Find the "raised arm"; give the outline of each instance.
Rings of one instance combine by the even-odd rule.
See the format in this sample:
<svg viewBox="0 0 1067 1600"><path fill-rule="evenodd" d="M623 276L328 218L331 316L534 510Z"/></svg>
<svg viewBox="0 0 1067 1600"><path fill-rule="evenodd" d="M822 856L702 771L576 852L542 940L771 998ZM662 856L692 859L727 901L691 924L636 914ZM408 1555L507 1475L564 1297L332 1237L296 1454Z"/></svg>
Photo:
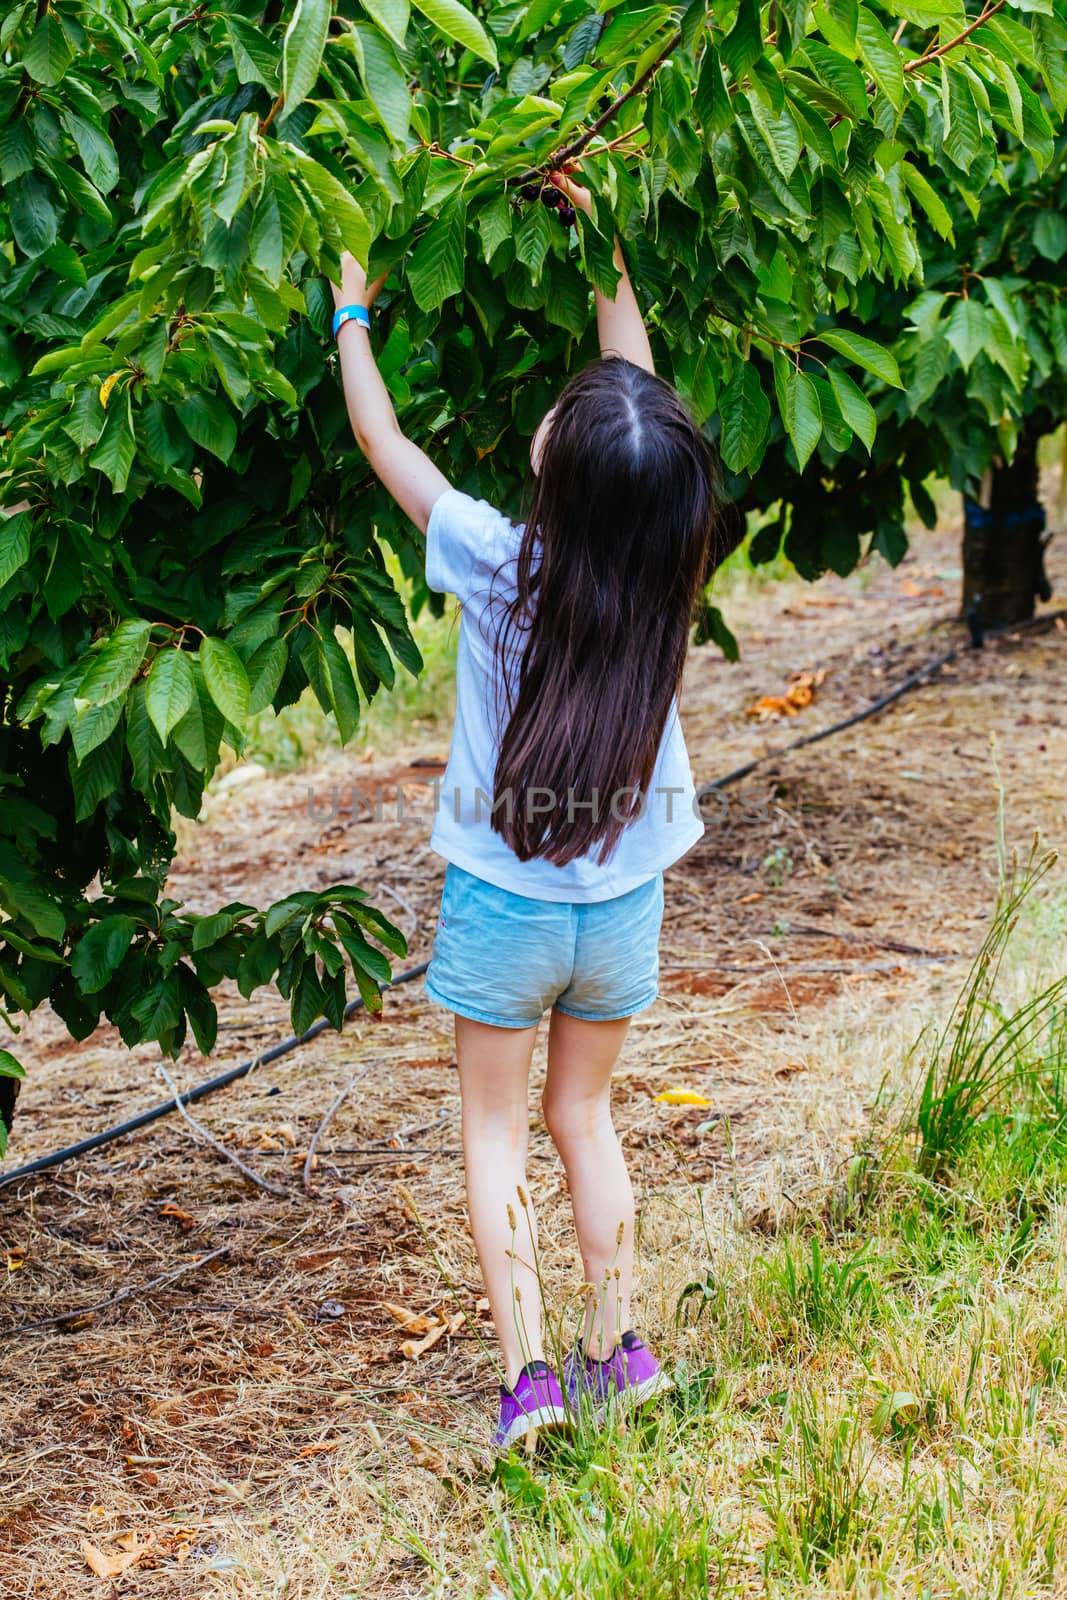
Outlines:
<svg viewBox="0 0 1067 1600"><path fill-rule="evenodd" d="M654 363L645 325L624 261L617 237L615 241L614 264L621 275L614 299L610 299L596 289L595 297L601 356L620 356L650 372L654 372ZM550 173L550 181L565 194L573 205L591 217L593 213L592 197L588 189L574 182L572 178L563 172Z"/></svg>
<svg viewBox="0 0 1067 1600"><path fill-rule="evenodd" d="M359 321L349 320L338 330L338 347L347 411L356 441L377 476L410 519L424 532L434 503L451 485L427 455L401 432L390 397L382 379L371 348L369 332ZM331 285L336 307L357 305L369 309L383 286L384 276L368 286L364 270L347 251L342 257L342 286Z"/></svg>

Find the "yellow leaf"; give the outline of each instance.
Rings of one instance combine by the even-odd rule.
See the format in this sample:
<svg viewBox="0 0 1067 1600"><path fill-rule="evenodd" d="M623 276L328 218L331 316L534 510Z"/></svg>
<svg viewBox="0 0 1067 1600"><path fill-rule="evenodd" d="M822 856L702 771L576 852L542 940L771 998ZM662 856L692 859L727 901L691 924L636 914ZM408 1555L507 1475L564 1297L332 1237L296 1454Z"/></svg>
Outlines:
<svg viewBox="0 0 1067 1600"><path fill-rule="evenodd" d="M656 1102L669 1105L678 1106L685 1105L706 1107L714 1104L710 1099L694 1091L682 1089L668 1089L655 1097Z"/></svg>
<svg viewBox="0 0 1067 1600"><path fill-rule="evenodd" d="M108 1555L87 1538L83 1538L81 1545L82 1554L87 1564L96 1575L102 1578L112 1578L124 1572L138 1561L148 1548L151 1541L141 1544L118 1555Z"/></svg>
<svg viewBox="0 0 1067 1600"><path fill-rule="evenodd" d="M99 393L99 399L102 407L106 409L109 401L110 395L118 379L121 375L121 371L116 371L104 380L100 386Z"/></svg>

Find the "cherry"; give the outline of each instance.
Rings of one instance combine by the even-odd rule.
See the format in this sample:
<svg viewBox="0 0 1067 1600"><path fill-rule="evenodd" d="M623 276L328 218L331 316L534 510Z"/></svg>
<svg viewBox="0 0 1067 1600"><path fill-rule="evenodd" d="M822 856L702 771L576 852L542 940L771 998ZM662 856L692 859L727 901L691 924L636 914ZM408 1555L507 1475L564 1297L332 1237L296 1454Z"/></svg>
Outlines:
<svg viewBox="0 0 1067 1600"><path fill-rule="evenodd" d="M527 201L535 201L539 198L541 191L537 185L533 184L527 184L522 186L520 193L523 199Z"/></svg>
<svg viewBox="0 0 1067 1600"><path fill-rule="evenodd" d="M543 191L541 198L544 205L551 208L563 207L564 203L564 198L557 189L549 188Z"/></svg>
<svg viewBox="0 0 1067 1600"><path fill-rule="evenodd" d="M575 208L568 204L559 206L559 217L564 226L570 227L574 225L576 218Z"/></svg>

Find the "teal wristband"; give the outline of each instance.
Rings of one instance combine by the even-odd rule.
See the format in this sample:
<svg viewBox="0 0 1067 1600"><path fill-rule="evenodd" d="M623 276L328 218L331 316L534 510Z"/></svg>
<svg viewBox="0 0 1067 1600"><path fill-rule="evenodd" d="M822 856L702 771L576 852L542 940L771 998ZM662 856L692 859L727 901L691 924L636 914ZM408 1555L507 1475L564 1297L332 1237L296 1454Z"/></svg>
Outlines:
<svg viewBox="0 0 1067 1600"><path fill-rule="evenodd" d="M340 329L347 321L357 321L369 331L371 324L370 314L367 308L361 305L350 305L337 308L333 320L333 334L336 339Z"/></svg>

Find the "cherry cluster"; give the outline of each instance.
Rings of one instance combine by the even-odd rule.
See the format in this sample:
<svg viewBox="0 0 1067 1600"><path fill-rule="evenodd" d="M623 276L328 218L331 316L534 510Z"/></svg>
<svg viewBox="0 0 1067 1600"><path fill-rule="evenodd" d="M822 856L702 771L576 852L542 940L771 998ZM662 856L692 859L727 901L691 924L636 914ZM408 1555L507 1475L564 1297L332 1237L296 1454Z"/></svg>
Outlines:
<svg viewBox="0 0 1067 1600"><path fill-rule="evenodd" d="M565 200L564 195L549 183L541 186L531 183L523 186L520 191L522 199L529 202L539 201L547 207L556 210L562 224L567 227L573 226L575 221L575 208Z"/></svg>

